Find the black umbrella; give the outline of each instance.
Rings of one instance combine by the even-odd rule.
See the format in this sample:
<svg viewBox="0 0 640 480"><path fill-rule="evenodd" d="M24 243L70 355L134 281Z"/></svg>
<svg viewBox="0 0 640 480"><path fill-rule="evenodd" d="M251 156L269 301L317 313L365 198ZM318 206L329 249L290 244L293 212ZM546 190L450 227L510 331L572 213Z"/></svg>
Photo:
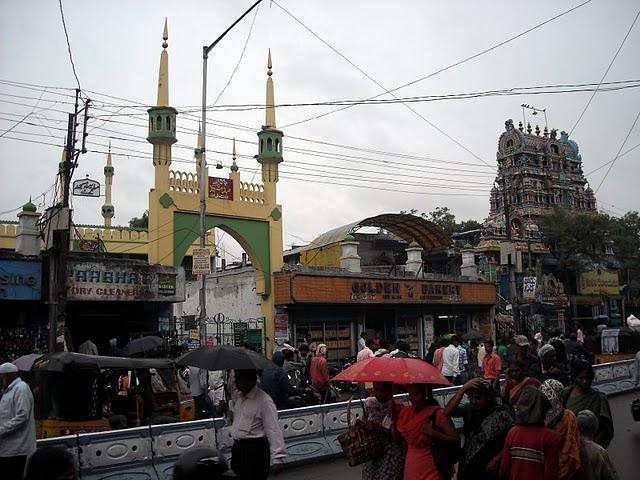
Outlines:
<svg viewBox="0 0 640 480"><path fill-rule="evenodd" d="M175 364L182 366L192 366L210 370L252 369L260 370L272 368L277 368L277 365L265 357L253 351L244 348L227 345L220 345L210 347L204 346L192 351L186 353L176 359Z"/></svg>
<svg viewBox="0 0 640 480"><path fill-rule="evenodd" d="M128 356L146 352L155 349L160 346L164 345L164 339L160 337L156 336L145 336L130 341L123 349L123 355Z"/></svg>

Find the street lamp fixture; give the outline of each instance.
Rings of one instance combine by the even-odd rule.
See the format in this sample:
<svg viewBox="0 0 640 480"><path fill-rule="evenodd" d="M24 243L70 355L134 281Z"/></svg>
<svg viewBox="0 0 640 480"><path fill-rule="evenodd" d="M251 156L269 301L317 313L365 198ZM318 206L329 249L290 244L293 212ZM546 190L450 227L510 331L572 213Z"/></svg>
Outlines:
<svg viewBox="0 0 640 480"><path fill-rule="evenodd" d="M258 0L248 9L217 38L214 42L207 46L203 46L203 68L202 91L202 144L199 168L199 192L200 248L205 248L206 240L206 210L207 188L208 180L206 176L206 127L207 129L206 114L207 82L207 66L208 56L210 52L227 34L232 29L248 14L256 7L260 4L262 0ZM199 298L200 316L199 320L200 344L205 346L206 342L206 274L202 274L201 279ZM216 166L216 169L223 169L222 165L219 161Z"/></svg>

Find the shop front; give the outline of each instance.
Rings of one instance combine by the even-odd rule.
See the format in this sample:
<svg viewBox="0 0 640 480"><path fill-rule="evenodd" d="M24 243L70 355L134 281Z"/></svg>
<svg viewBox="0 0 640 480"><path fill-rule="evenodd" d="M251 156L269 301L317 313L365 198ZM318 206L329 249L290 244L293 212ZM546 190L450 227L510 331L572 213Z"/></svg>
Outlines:
<svg viewBox="0 0 640 480"><path fill-rule="evenodd" d="M121 347L130 339L145 334L169 335L174 332L171 303L184 301L185 297L184 268L156 265L150 265L145 262L133 260L94 258L96 259L73 259L68 262L67 293L67 324L74 348L84 341L89 339L97 345L100 352L107 351L109 338L116 338Z"/></svg>
<svg viewBox="0 0 640 480"><path fill-rule="evenodd" d="M495 285L477 281L394 278L337 273L309 273L281 272L274 275L276 306L281 313L286 313L290 327L290 340L298 344L306 340L315 343L326 343L329 349L329 359L336 360L346 358L356 353L358 336L364 331L372 338L379 336L382 343L386 343L391 347L400 340L406 341L414 353L424 356L426 346L437 336L452 333L463 335L471 329L486 330L490 327L496 299Z"/></svg>
<svg viewBox="0 0 640 480"><path fill-rule="evenodd" d="M44 350L47 346L48 331L46 326L47 312L46 306L42 300L42 264L40 260L33 260L16 257L0 258L0 308L2 312L0 316L0 361L11 360L25 353Z"/></svg>

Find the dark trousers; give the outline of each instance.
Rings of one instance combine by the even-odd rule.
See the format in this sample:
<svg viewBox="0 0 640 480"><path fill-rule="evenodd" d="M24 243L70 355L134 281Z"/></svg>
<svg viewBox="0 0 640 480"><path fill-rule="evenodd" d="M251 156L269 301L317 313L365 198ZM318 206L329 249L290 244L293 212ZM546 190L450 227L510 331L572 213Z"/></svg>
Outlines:
<svg viewBox="0 0 640 480"><path fill-rule="evenodd" d="M201 394L193 397L194 401L195 417L196 420L206 418L207 408L207 394Z"/></svg>
<svg viewBox="0 0 640 480"><path fill-rule="evenodd" d="M236 440L232 448L231 468L240 480L266 480L269 474L270 468L270 451L268 439L264 438Z"/></svg>
<svg viewBox="0 0 640 480"><path fill-rule="evenodd" d="M0 457L0 476L5 480L22 480L27 457L26 455L21 455L23 456Z"/></svg>

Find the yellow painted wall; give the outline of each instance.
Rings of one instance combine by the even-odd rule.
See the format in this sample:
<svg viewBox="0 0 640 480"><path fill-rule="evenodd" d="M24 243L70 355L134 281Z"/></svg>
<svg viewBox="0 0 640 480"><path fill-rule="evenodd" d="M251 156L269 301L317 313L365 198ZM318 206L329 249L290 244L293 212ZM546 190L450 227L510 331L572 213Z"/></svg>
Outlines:
<svg viewBox="0 0 640 480"><path fill-rule="evenodd" d="M333 244L319 248L307 250L301 252L301 264L308 266L332 267L339 268L340 266L340 259L342 250L339 243Z"/></svg>

